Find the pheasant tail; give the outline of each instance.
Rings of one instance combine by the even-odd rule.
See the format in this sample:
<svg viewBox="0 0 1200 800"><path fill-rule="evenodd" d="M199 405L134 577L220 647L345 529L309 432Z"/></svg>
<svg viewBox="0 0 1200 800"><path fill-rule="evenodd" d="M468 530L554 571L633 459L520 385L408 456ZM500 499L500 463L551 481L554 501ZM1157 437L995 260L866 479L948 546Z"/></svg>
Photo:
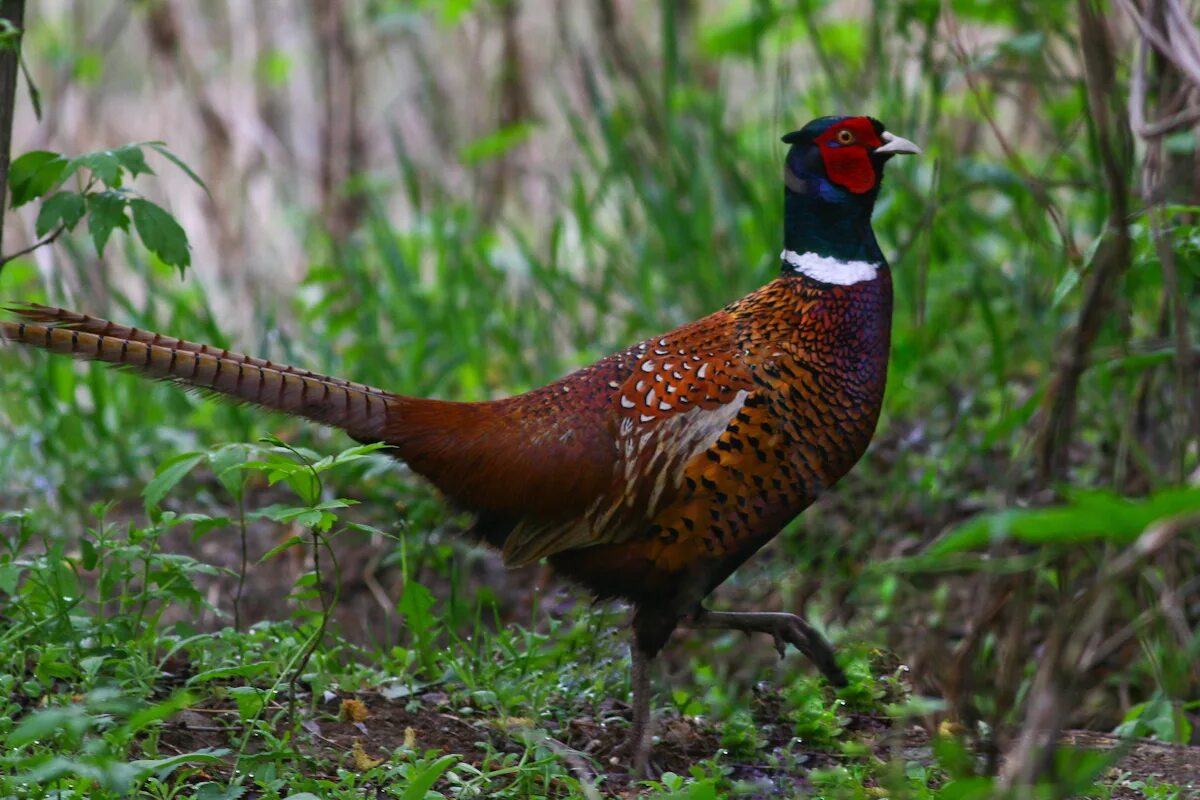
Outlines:
<svg viewBox="0 0 1200 800"><path fill-rule="evenodd" d="M342 429L358 440L371 441L380 439L397 397L387 391L198 343L173 338L59 308L30 304L5 309L22 321L0 321L0 340L32 346L88 360L104 361L155 378L222 395Z"/></svg>

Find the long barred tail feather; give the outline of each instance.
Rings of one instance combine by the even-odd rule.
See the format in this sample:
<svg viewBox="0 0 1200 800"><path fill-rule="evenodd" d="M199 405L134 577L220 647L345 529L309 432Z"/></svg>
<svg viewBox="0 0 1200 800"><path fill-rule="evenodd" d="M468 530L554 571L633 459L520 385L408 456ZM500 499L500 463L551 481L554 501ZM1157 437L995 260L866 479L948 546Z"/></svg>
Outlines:
<svg viewBox="0 0 1200 800"><path fill-rule="evenodd" d="M376 388L209 346L121 325L69 310L25 303L4 309L22 321L0 321L0 341L27 345L88 360L97 360L124 367L148 376L215 393L301 417L344 430L355 438L366 442L382 438L390 410L397 404L398 396Z"/></svg>

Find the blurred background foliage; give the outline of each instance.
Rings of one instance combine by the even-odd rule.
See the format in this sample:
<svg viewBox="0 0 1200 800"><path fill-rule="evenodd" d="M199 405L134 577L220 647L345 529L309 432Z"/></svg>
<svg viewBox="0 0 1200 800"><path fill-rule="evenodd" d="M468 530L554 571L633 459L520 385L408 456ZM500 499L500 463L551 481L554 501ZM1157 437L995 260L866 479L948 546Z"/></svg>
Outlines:
<svg viewBox="0 0 1200 800"><path fill-rule="evenodd" d="M1183 742L1192 736L1200 693L1200 584L1196 330L1200 317L1200 163L1196 160L1194 30L1171 20L1175 2L859 0L660 0L526 0L238 2L42 0L29 8L23 57L42 104L38 120L22 79L13 149L78 152L161 139L205 180L211 195L153 156L138 188L174 213L192 241L192 267L183 278L118 232L101 259L83 231L4 266L0 300L49 302L409 393L460 399L494 398L534 387L631 342L711 311L774 277L781 237L780 136L820 114L870 114L925 149L924 157L891 164L874 225L896 274L897 308L887 404L874 446L860 467L718 593L722 602L807 610L844 640L866 640L894 651L918 692L945 698L947 714L1000 749L1020 746L1033 725L1031 697L1054 698L1050 727L1125 725ZM345 445L334 434L60 360L3 351L0 365L0 507L52 509L68 530L96 498L131 499L171 453L271 433L327 451ZM346 491L373 501L377 521L397 513L436 544L430 570L451 570L452 555L481 574L463 590L503 593L514 586L445 534L461 525L400 469L360 471ZM768 646L751 658L735 641L692 640L678 657L703 662L726 683L748 686L772 656ZM36 208L10 216L3 252L31 245ZM1151 704L1171 724L1137 728L1137 715ZM1143 45L1137 19L1161 33L1164 49ZM197 477L195 503L220 503Z"/></svg>

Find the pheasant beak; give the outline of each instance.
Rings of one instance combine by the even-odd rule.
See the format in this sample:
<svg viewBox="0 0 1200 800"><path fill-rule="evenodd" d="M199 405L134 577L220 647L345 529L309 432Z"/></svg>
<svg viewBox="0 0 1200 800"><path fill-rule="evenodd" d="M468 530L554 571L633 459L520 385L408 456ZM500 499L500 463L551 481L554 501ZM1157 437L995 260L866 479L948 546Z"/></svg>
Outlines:
<svg viewBox="0 0 1200 800"><path fill-rule="evenodd" d="M918 155L922 153L922 149L914 143L908 140L885 131L880 136L884 143L873 151L876 154L911 154Z"/></svg>

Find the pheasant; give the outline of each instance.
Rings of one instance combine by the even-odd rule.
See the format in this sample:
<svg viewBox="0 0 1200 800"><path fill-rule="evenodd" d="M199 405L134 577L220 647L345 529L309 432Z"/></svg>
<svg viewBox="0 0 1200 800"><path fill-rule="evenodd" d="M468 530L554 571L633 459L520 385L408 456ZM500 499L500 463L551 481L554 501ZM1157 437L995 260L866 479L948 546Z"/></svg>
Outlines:
<svg viewBox="0 0 1200 800"><path fill-rule="evenodd" d="M342 429L357 441L388 443L391 453L434 484L450 501L475 513L474 533L514 567L546 559L558 572L599 596L631 602L633 718L627 745L639 773L647 765L650 710L649 666L677 626L769 633L781 653L788 642L807 655L834 685L846 684L830 645L799 616L778 612L713 612L701 605L710 592L857 463L873 435L883 400L890 338L893 281L870 224L885 164L894 155L921 152L870 117L819 118L782 139L790 146L784 166L784 246L779 277L715 313L621 351L539 389L506 399L469 403L410 397L61 309L29 304L8 309L19 321L0 322L0 340L117 364L156 378L217 393Z"/></svg>

